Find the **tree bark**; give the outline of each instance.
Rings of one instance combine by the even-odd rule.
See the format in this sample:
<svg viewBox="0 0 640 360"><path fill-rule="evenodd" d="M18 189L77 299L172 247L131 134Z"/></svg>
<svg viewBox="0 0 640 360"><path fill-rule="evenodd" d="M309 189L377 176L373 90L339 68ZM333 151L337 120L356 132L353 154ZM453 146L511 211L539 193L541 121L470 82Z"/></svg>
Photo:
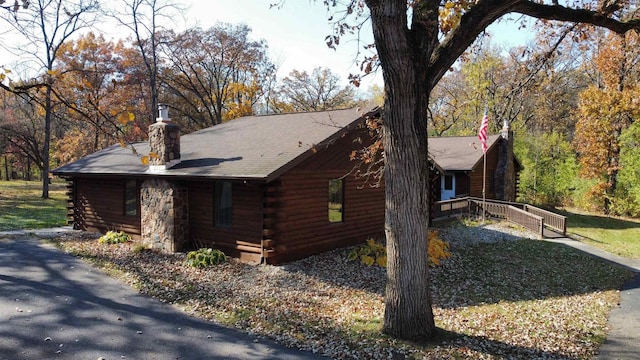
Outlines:
<svg viewBox="0 0 640 360"><path fill-rule="evenodd" d="M50 157L49 156L51 133L52 98L52 78L49 76L45 97L45 120L44 139L42 157L43 161L42 172L42 199L49 199L49 174L50 166L49 161Z"/></svg>
<svg viewBox="0 0 640 360"><path fill-rule="evenodd" d="M374 36L383 69L386 99L383 114L383 138L385 158L385 194L386 198L385 229L387 244L387 278L385 300L384 332L395 337L411 340L425 339L434 336L435 328L429 289L427 231L428 225L429 197L427 147L427 114L428 92L424 91L424 72L416 63L416 55L422 57L430 41L422 37L415 37L407 33L406 18L406 2L397 0L394 4L386 3L370 4Z"/></svg>
<svg viewBox="0 0 640 360"><path fill-rule="evenodd" d="M484 29L503 15L514 12L544 19L587 23L607 28L618 33L640 28L640 19L619 21L602 12L522 0L479 0L461 15L459 24L445 35L439 32L439 9L442 3L437 0L408 1L404 0L363 0L369 9L375 44L385 83L385 107L383 111L383 137L385 160L384 176L386 196L385 230L387 239L387 282L383 331L391 336L412 340L429 338L436 334L429 293L427 228L429 209L429 187L427 149L427 106L430 92L463 52L467 49Z"/></svg>

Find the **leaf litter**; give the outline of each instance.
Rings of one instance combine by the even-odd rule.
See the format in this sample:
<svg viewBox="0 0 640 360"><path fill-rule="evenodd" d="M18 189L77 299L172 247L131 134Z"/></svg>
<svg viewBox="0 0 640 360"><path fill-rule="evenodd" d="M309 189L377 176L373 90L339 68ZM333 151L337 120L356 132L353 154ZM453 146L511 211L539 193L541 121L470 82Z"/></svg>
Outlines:
<svg viewBox="0 0 640 360"><path fill-rule="evenodd" d="M631 276L630 272L560 245L528 239L528 233L504 224L471 227L456 223L441 229L441 238L450 242L452 255L438 267L430 269L431 291L438 336L433 341L418 343L396 340L381 333L384 311L385 268L370 266L346 259L351 248L335 250L279 266L246 264L234 259L213 267L198 269L185 265L186 254L164 254L152 251L134 251L135 243L107 245L97 243L99 235L77 232L62 235L56 240L61 249L87 260L147 295L178 306L187 313L240 329L259 338L268 338L285 345L322 354L335 359L441 359L445 358L468 359L540 358L549 359L590 359L595 357L606 336L608 313L619 301L619 288Z"/></svg>

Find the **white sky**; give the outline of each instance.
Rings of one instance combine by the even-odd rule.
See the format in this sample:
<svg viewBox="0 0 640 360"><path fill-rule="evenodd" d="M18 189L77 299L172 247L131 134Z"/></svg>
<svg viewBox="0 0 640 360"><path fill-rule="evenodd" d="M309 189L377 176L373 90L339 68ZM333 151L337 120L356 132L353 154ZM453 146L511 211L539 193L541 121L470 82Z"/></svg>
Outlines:
<svg viewBox="0 0 640 360"><path fill-rule="evenodd" d="M325 38L332 30L327 18L326 8L322 5L322 0L286 0L283 7L270 9L270 4L280 0L181 0L189 7L184 20L176 20L177 31L196 24L204 28L212 27L217 22L244 23L252 27L252 38L257 39L265 39L269 47L271 58L279 67L279 77L284 77L293 69L310 72L317 67L327 67L342 77L346 85L348 73L359 73L359 67L355 64L358 45L353 38L346 37L335 51L326 46ZM522 44L533 37L532 32L518 31L514 25L505 22L491 27L488 31L493 34L492 42L512 46ZM105 25L104 34L107 39L125 37L126 33L114 32L114 26ZM381 84L381 73L362 84L361 89L365 90L373 83ZM0 65L10 65L8 54L0 52ZM364 32L364 42L371 42L372 37L369 29ZM0 30L0 40L7 41Z"/></svg>
<svg viewBox="0 0 640 360"><path fill-rule="evenodd" d="M189 18L196 21L204 28L214 25L216 21L236 23L245 23L251 27L254 38L261 38L266 40L270 48L272 59L280 65L279 77L284 77L293 69L310 71L317 67L328 67L347 81L349 73L359 73L359 67L355 62L358 45L353 37L339 45L336 50L328 48L325 42L325 37L330 34L332 29L327 20L328 16L321 0L286 0L281 8L270 8L270 4L279 0L185 0L191 7L188 13ZM534 37L531 31L519 31L513 22L506 22L495 24L488 30L492 35L492 42L512 46L522 45ZM363 81L361 88L366 89L373 83L382 84L381 73L374 78ZM372 42L371 31L367 28L365 40Z"/></svg>

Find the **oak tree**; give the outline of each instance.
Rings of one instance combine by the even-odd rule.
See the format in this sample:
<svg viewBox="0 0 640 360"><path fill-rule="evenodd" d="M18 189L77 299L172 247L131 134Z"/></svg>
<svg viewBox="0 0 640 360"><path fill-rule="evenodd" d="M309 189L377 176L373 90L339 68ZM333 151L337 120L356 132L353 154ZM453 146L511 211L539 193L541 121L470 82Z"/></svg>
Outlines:
<svg viewBox="0 0 640 360"><path fill-rule="evenodd" d="M580 99L574 144L582 166L581 173L585 178L598 180L591 192L601 203L599 209L609 213L611 200L616 192L620 167L621 143L621 135L634 121L640 114L640 104L638 100L640 88L637 84L640 77L638 65L638 49L640 45L638 33L622 35L610 34L598 50L598 54L595 58L599 76L598 84L591 85L580 94Z"/></svg>
<svg viewBox="0 0 640 360"><path fill-rule="evenodd" d="M318 68L313 69L311 74L305 71L293 70L283 79L278 89L280 101L288 105L288 109L299 112L318 111L352 107L356 104L355 93L352 87L342 85L340 77L328 68Z"/></svg>
<svg viewBox="0 0 640 360"><path fill-rule="evenodd" d="M385 230L387 241L388 260L383 331L391 336L416 340L434 337L436 329L430 299L427 257L427 232L430 184L427 157L427 109L431 91L453 64L488 26L507 14L516 13L541 19L593 24L621 34L640 27L640 18L630 18L629 3L615 0L607 2L579 2L560 5L557 1L493 0L462 1L410 0L354 0L343 2L324 0L327 7L333 11L334 33L326 39L330 46L335 45L344 34L356 32L363 18L370 17L377 54L363 61L363 70L370 71L379 61L385 85L385 105L383 111L384 175L386 198Z"/></svg>
<svg viewBox="0 0 640 360"><path fill-rule="evenodd" d="M246 25L236 25L219 23L208 29L194 28L178 34L164 33L162 52L167 63L162 73L162 81L176 113L190 120L192 128L198 129L219 124L225 120L253 114L255 106L265 91L265 85L275 73L275 68L268 56L268 47L264 40L250 40L251 29Z"/></svg>

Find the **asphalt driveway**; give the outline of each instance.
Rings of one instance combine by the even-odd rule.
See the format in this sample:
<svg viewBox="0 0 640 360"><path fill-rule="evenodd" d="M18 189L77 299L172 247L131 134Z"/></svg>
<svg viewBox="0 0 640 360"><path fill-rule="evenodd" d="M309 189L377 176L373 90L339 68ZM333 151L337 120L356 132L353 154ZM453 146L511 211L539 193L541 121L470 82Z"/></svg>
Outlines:
<svg viewBox="0 0 640 360"><path fill-rule="evenodd" d="M141 295L129 287L88 266L80 260L28 235L0 235L0 360L35 359L321 359L318 355L287 348L265 340L259 340L241 332L188 316L175 307Z"/></svg>

